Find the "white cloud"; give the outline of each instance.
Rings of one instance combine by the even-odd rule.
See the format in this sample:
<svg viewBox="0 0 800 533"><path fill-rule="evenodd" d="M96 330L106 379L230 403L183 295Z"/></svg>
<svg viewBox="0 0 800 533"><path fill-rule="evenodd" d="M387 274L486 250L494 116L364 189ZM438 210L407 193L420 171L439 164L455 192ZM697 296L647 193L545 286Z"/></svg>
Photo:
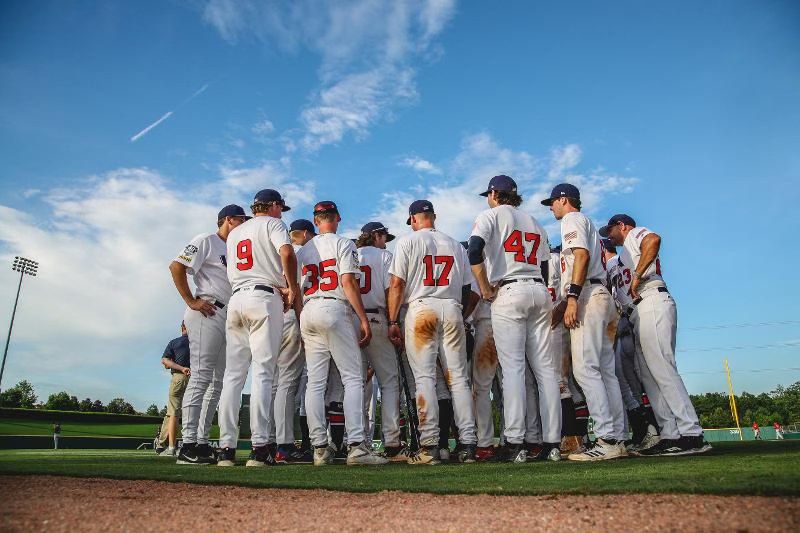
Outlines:
<svg viewBox="0 0 800 533"><path fill-rule="evenodd" d="M436 165L429 161L416 156L410 156L402 159L399 163L400 166L412 169L414 171L427 174L438 175L442 174L442 170Z"/></svg>
<svg viewBox="0 0 800 533"><path fill-rule="evenodd" d="M409 188L385 193L377 210L369 219L381 221L398 235L411 231L405 223L408 216L408 206L415 199L430 199L437 213L437 227L459 240L467 239L477 213L487 208L486 200L478 194L485 190L490 178L498 174L507 174L514 178L524 199L522 209L530 213L543 223L550 234L558 241L558 226L548 209L539 202L548 196L553 186L563 180L580 187L584 211L590 216L598 211L609 195L630 193L638 179L599 169L587 172L578 171L582 155L580 147L573 144L555 148L547 157L539 158L524 150L516 150L502 146L486 132L465 137L461 145L461 149L446 168L448 179L423 185L416 184Z"/></svg>
<svg viewBox="0 0 800 533"><path fill-rule="evenodd" d="M7 206L0 206L0 264L10 264L15 254L33 258L40 263L39 276L25 281L3 384L12 384L21 379L30 379L42 396L62 389L81 396L105 394L104 401L121 394L143 409L152 402L164 403L167 384L157 362L167 341L176 336L184 306L171 281L168 265L194 235L216 229L216 217L220 206L235 202L247 209L256 190L270 187L280 191L292 207L301 209L311 201L314 185L308 182L304 188L290 184L288 161L275 161L252 168L220 168L221 179L187 188L147 168L122 168L97 176L90 176L70 188L58 189L40 197L49 210L43 220ZM16 282L11 269L0 270L0 301L13 301ZM0 309L0 320L7 324L11 309Z"/></svg>
<svg viewBox="0 0 800 533"><path fill-rule="evenodd" d="M261 136L268 135L272 133L275 129L274 125L271 121L267 119L262 120L257 122L252 126L251 131L255 134Z"/></svg>
<svg viewBox="0 0 800 533"><path fill-rule="evenodd" d="M319 71L319 87L310 94L308 103L300 113L301 132L297 143L289 143L291 149L299 145L312 152L328 144L336 144L352 133L357 139L363 138L374 124L391 119L394 111L405 105L413 104L418 96L415 81L416 61L433 57L434 41L455 14L455 0L356 0L344 2L321 2L313 0L297 0L290 2L258 2L250 0L210 0L204 4L203 17L225 39L233 43L243 38L254 38L283 51L293 52L303 47L319 55L321 61Z"/></svg>

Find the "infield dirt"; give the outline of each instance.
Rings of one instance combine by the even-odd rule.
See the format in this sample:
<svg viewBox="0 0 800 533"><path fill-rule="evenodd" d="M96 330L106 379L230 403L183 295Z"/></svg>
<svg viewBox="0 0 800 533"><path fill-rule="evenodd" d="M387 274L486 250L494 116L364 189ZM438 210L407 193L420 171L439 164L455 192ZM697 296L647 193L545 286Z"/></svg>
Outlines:
<svg viewBox="0 0 800 533"><path fill-rule="evenodd" d="M800 523L800 499L791 497L636 494L591 496L533 496L439 495L384 492L361 494L316 490L259 489L228 486L201 486L195 484L38 476L5 476L0 476L0 492L14 497L4 498L0 528L4 531L108 531L218 530L323 531L343 530L468 531L544 530L598 527L642 531L796 531Z"/></svg>

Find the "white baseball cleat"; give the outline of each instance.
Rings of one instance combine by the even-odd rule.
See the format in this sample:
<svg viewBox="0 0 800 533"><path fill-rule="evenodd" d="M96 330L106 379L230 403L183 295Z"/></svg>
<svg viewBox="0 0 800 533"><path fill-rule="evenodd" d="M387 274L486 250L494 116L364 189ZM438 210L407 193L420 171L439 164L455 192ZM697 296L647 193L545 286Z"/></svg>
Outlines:
<svg viewBox="0 0 800 533"><path fill-rule="evenodd" d="M333 463L336 449L329 445L321 448L315 448L314 453L313 462L314 466L324 466L329 465Z"/></svg>
<svg viewBox="0 0 800 533"><path fill-rule="evenodd" d="M546 460L551 461L558 462L556 461L561 461L562 458L559 447L553 447L549 452L546 457Z"/></svg>
<svg viewBox="0 0 800 533"><path fill-rule="evenodd" d="M592 447L581 453L573 453L568 456L568 460L585 462L590 461L597 461L608 460L627 456L628 454L623 442L612 444L607 442L600 438L598 438Z"/></svg>
<svg viewBox="0 0 800 533"><path fill-rule="evenodd" d="M443 462L449 462L451 457L449 448L440 448L439 451L439 460Z"/></svg>
<svg viewBox="0 0 800 533"><path fill-rule="evenodd" d="M365 442L350 447L347 459L347 465L384 465L390 462L388 458L382 456L374 452L370 446Z"/></svg>

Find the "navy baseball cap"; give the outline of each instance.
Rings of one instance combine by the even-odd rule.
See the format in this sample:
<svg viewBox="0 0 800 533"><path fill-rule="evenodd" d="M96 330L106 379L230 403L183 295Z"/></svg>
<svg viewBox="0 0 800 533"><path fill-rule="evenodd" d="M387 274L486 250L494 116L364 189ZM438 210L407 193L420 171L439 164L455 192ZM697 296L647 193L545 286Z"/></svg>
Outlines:
<svg viewBox="0 0 800 533"><path fill-rule="evenodd" d="M217 220L220 220L226 217L242 217L248 220L253 217L247 216L243 208L235 204L231 204L226 206L219 211Z"/></svg>
<svg viewBox="0 0 800 533"><path fill-rule="evenodd" d="M620 222L627 226L636 227L636 223L633 218L625 214L616 214L610 218L607 224L598 230L601 237L608 237L610 233L611 228L616 225L620 223Z"/></svg>
<svg viewBox="0 0 800 533"><path fill-rule="evenodd" d="M517 184L512 178L506 175L496 175L490 181L487 190L479 195L482 196L487 197L491 191L498 190L496 191L515 192L516 194L517 188Z"/></svg>
<svg viewBox="0 0 800 533"><path fill-rule="evenodd" d="M335 202L331 201L320 201L314 206L313 213L315 215L331 213L339 214L338 208Z"/></svg>
<svg viewBox="0 0 800 533"><path fill-rule="evenodd" d="M307 231L311 233L311 234L315 234L315 229L314 224L310 221L306 219L297 219L290 224L290 231Z"/></svg>
<svg viewBox="0 0 800 533"><path fill-rule="evenodd" d="M604 249L606 251L617 254L616 245L612 244L610 240L606 238L601 238L601 242Z"/></svg>
<svg viewBox="0 0 800 533"><path fill-rule="evenodd" d="M285 202L281 195L276 191L272 189L264 189L257 192L254 199L254 204L260 204L277 203L282 206L282 211L285 212L291 209L291 208L285 205Z"/></svg>
<svg viewBox="0 0 800 533"><path fill-rule="evenodd" d="M577 187L571 184L563 183L555 186L552 191L550 197L541 201L541 205L550 206L555 199L566 197L580 200L580 193Z"/></svg>
<svg viewBox="0 0 800 533"><path fill-rule="evenodd" d="M407 220L407 225L411 225L411 216L422 213L426 213L435 214L432 203L427 200L416 200L410 205L409 210L409 217Z"/></svg>
<svg viewBox="0 0 800 533"><path fill-rule="evenodd" d="M375 232L379 232L387 234L387 242L394 240L395 236L389 233L388 229L382 223L378 222L369 222L362 227L361 230L362 233L367 234Z"/></svg>

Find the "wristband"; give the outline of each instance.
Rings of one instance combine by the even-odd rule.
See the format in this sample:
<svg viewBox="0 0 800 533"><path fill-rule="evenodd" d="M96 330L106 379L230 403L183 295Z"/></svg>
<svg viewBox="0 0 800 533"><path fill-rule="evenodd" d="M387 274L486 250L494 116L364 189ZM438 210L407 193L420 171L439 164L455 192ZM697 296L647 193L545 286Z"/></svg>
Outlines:
<svg viewBox="0 0 800 533"><path fill-rule="evenodd" d="M399 326L400 325L399 321L395 320L389 320L388 323L389 326L395 325Z"/></svg>
<svg viewBox="0 0 800 533"><path fill-rule="evenodd" d="M580 295L583 288L583 286L577 284L571 283L568 287L568 289L566 294L566 298L573 297L577 299Z"/></svg>
<svg viewBox="0 0 800 533"><path fill-rule="evenodd" d="M642 273L641 275L638 271L634 271L632 275L634 278L638 279L642 279Z"/></svg>

